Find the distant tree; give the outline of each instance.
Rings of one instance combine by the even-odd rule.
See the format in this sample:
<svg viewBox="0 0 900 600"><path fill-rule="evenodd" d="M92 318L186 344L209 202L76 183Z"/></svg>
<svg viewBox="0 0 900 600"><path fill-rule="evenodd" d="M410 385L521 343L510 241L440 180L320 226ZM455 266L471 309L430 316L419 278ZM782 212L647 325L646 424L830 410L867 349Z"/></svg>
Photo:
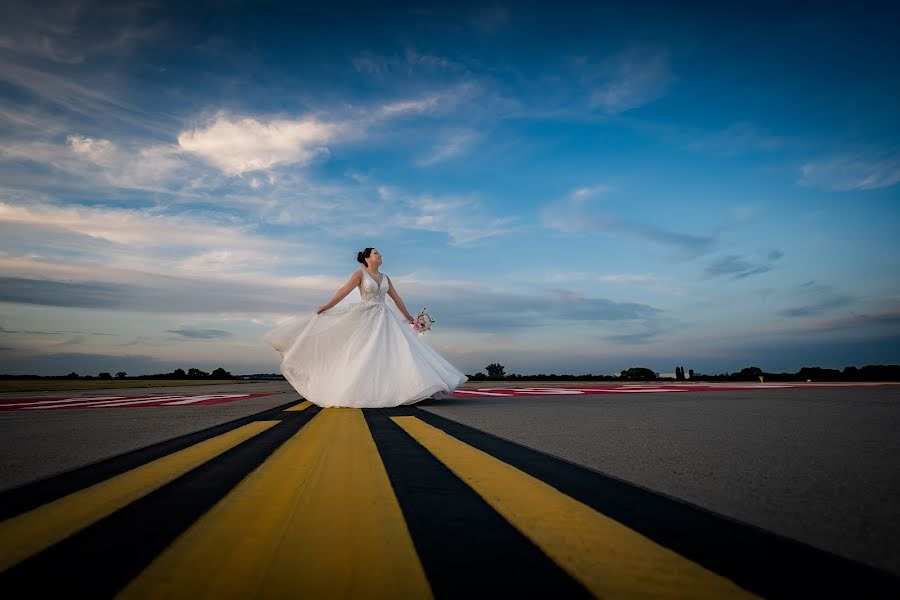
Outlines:
<svg viewBox="0 0 900 600"><path fill-rule="evenodd" d="M220 379L228 379L232 378L232 374L220 367L216 369L212 372L212 377Z"/></svg>
<svg viewBox="0 0 900 600"><path fill-rule="evenodd" d="M505 367L498 363L493 363L489 365L485 366L488 376L493 378L497 377L503 377L505 372Z"/></svg>
<svg viewBox="0 0 900 600"><path fill-rule="evenodd" d="M835 369L828 369L817 367L802 367L798 373L798 375L801 380L823 381L835 381L841 379L841 372Z"/></svg>
<svg viewBox="0 0 900 600"><path fill-rule="evenodd" d="M189 368L187 375L189 377L206 377L210 374L196 368Z"/></svg>
<svg viewBox="0 0 900 600"><path fill-rule="evenodd" d="M79 375L75 372L74 371L69 374L65 377L72 379L75 379L79 378Z"/></svg>
<svg viewBox="0 0 900 600"><path fill-rule="evenodd" d="M126 377L126 372L122 371L116 373L116 378L117 378L121 379Z"/></svg>
<svg viewBox="0 0 900 600"><path fill-rule="evenodd" d="M895 381L900 380L900 365L866 365L859 370L859 378L864 381Z"/></svg>
<svg viewBox="0 0 900 600"><path fill-rule="evenodd" d="M634 367L636 368L630 368L622 372L622 379L643 381L650 380L654 380L658 379L656 373L650 369L646 368Z"/></svg>
<svg viewBox="0 0 900 600"><path fill-rule="evenodd" d="M185 378L188 376L187 375L183 369L179 368L173 372L173 375L177 378Z"/></svg>
<svg viewBox="0 0 900 600"><path fill-rule="evenodd" d="M678 366L680 367L676 367L675 376L676 380L683 380L685 379L684 375L684 371L683 367Z"/></svg>
<svg viewBox="0 0 900 600"><path fill-rule="evenodd" d="M842 378L846 380L855 380L859 378L859 369L854 366L848 366L843 369Z"/></svg>
<svg viewBox="0 0 900 600"><path fill-rule="evenodd" d="M692 380L694 377L694 371L693 369L689 369L688 374L689 372L689 376Z"/></svg>
<svg viewBox="0 0 900 600"><path fill-rule="evenodd" d="M106 372L102 372L98 374L98 378L101 379L112 379L112 377L110 373Z"/></svg>
<svg viewBox="0 0 900 600"><path fill-rule="evenodd" d="M749 367L742 369L738 374L733 374L732 377L737 380L758 380L759 376L764 374L761 368L757 367Z"/></svg>

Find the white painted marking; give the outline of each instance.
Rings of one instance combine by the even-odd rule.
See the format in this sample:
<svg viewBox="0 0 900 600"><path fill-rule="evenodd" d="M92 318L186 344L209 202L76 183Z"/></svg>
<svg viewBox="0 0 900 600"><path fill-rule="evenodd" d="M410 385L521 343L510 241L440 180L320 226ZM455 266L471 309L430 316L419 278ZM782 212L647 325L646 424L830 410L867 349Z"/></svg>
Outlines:
<svg viewBox="0 0 900 600"><path fill-rule="evenodd" d="M111 400L125 398L120 396L115 396L111 397L76 397L64 399L31 401L27 402L12 403L0 404L0 406L27 406L46 405L77 402L91 402L97 400Z"/></svg>
<svg viewBox="0 0 900 600"><path fill-rule="evenodd" d="M240 398L249 396L249 394L217 394L219 395L196 396L187 398L182 400L166 402L165 406L174 405L183 405L197 402L210 399L229 398Z"/></svg>
<svg viewBox="0 0 900 600"><path fill-rule="evenodd" d="M454 393L463 393L479 395L486 396L510 396L513 394L497 393L489 392L473 390L461 390L457 389Z"/></svg>
<svg viewBox="0 0 900 600"><path fill-rule="evenodd" d="M508 388L509 391L528 394L551 395L580 395L585 393L583 391L569 388L563 388L538 387L534 388Z"/></svg>
<svg viewBox="0 0 900 600"><path fill-rule="evenodd" d="M184 396L162 396L152 397L130 400L110 400L86 402L78 402L49 406L26 406L22 410L29 410L52 409L63 408L75 406L79 407L92 408L100 407L108 405L122 405L152 402L156 402L168 399L178 399Z"/></svg>

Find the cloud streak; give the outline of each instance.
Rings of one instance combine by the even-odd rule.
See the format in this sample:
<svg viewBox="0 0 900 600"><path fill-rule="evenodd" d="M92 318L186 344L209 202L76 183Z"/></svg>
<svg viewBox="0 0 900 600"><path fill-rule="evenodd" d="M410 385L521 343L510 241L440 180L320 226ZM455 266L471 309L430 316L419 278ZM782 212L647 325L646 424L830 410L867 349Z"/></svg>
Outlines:
<svg viewBox="0 0 900 600"><path fill-rule="evenodd" d="M751 276L768 272L774 268L774 263L784 255L780 250L774 250L769 252L765 259L752 261L740 255L734 254L725 256L714 261L707 266L704 272L705 278L728 277L735 279L743 279Z"/></svg>
<svg viewBox="0 0 900 600"><path fill-rule="evenodd" d="M612 189L604 186L574 190L565 200L548 203L540 210L540 220L545 227L565 232L595 231L638 238L673 248L671 257L679 259L691 259L711 252L716 244L716 238L711 235L699 235L678 232L642 223L610 213L606 213L588 210L588 206L600 196L610 193Z"/></svg>
<svg viewBox="0 0 900 600"><path fill-rule="evenodd" d="M809 161L803 164L800 170L801 176L799 183L804 186L836 191L864 191L891 187L900 182L900 154L896 148L873 152L848 152Z"/></svg>

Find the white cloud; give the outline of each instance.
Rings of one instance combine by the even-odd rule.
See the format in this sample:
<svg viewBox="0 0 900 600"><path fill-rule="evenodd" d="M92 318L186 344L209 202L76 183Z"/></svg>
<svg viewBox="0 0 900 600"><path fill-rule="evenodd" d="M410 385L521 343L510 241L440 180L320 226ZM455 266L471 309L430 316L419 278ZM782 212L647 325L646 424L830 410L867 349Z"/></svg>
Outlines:
<svg viewBox="0 0 900 600"><path fill-rule="evenodd" d="M116 155L116 148L109 140L101 139L96 139L74 135L68 137L67 141L70 147L75 154L86 157L93 162L100 164L106 163Z"/></svg>
<svg viewBox="0 0 900 600"><path fill-rule="evenodd" d="M325 144L334 140L345 128L340 124L322 121L312 117L297 119L274 119L264 122L252 117L235 117L222 112L204 127L192 129L179 134L178 141L181 148L221 170L225 174L234 176L287 164L306 164L318 155L328 152Z"/></svg>
<svg viewBox="0 0 900 600"><path fill-rule="evenodd" d="M285 262L301 264L311 259L304 244L269 239L255 234L247 227L214 220L206 215L178 214L162 214L146 210L37 203L18 205L0 201L0 231L9 228L5 236L9 240L17 232L39 244L43 251L49 253L64 251L90 257L96 264L132 268L152 264L167 272L194 275L225 272L236 273L255 273L261 264L272 266ZM6 247L6 251L14 251L15 247Z"/></svg>

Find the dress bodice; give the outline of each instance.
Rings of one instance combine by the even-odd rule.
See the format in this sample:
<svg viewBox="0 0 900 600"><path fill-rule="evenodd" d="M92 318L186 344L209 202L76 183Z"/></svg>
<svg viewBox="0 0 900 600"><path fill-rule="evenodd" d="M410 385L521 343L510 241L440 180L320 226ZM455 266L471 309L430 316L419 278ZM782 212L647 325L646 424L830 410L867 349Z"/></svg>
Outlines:
<svg viewBox="0 0 900 600"><path fill-rule="evenodd" d="M362 281L359 287L360 294L362 301L375 301L384 302L386 294L389 288L389 281L386 274L382 273L382 280L380 285L373 276L364 269L360 269L362 272Z"/></svg>

